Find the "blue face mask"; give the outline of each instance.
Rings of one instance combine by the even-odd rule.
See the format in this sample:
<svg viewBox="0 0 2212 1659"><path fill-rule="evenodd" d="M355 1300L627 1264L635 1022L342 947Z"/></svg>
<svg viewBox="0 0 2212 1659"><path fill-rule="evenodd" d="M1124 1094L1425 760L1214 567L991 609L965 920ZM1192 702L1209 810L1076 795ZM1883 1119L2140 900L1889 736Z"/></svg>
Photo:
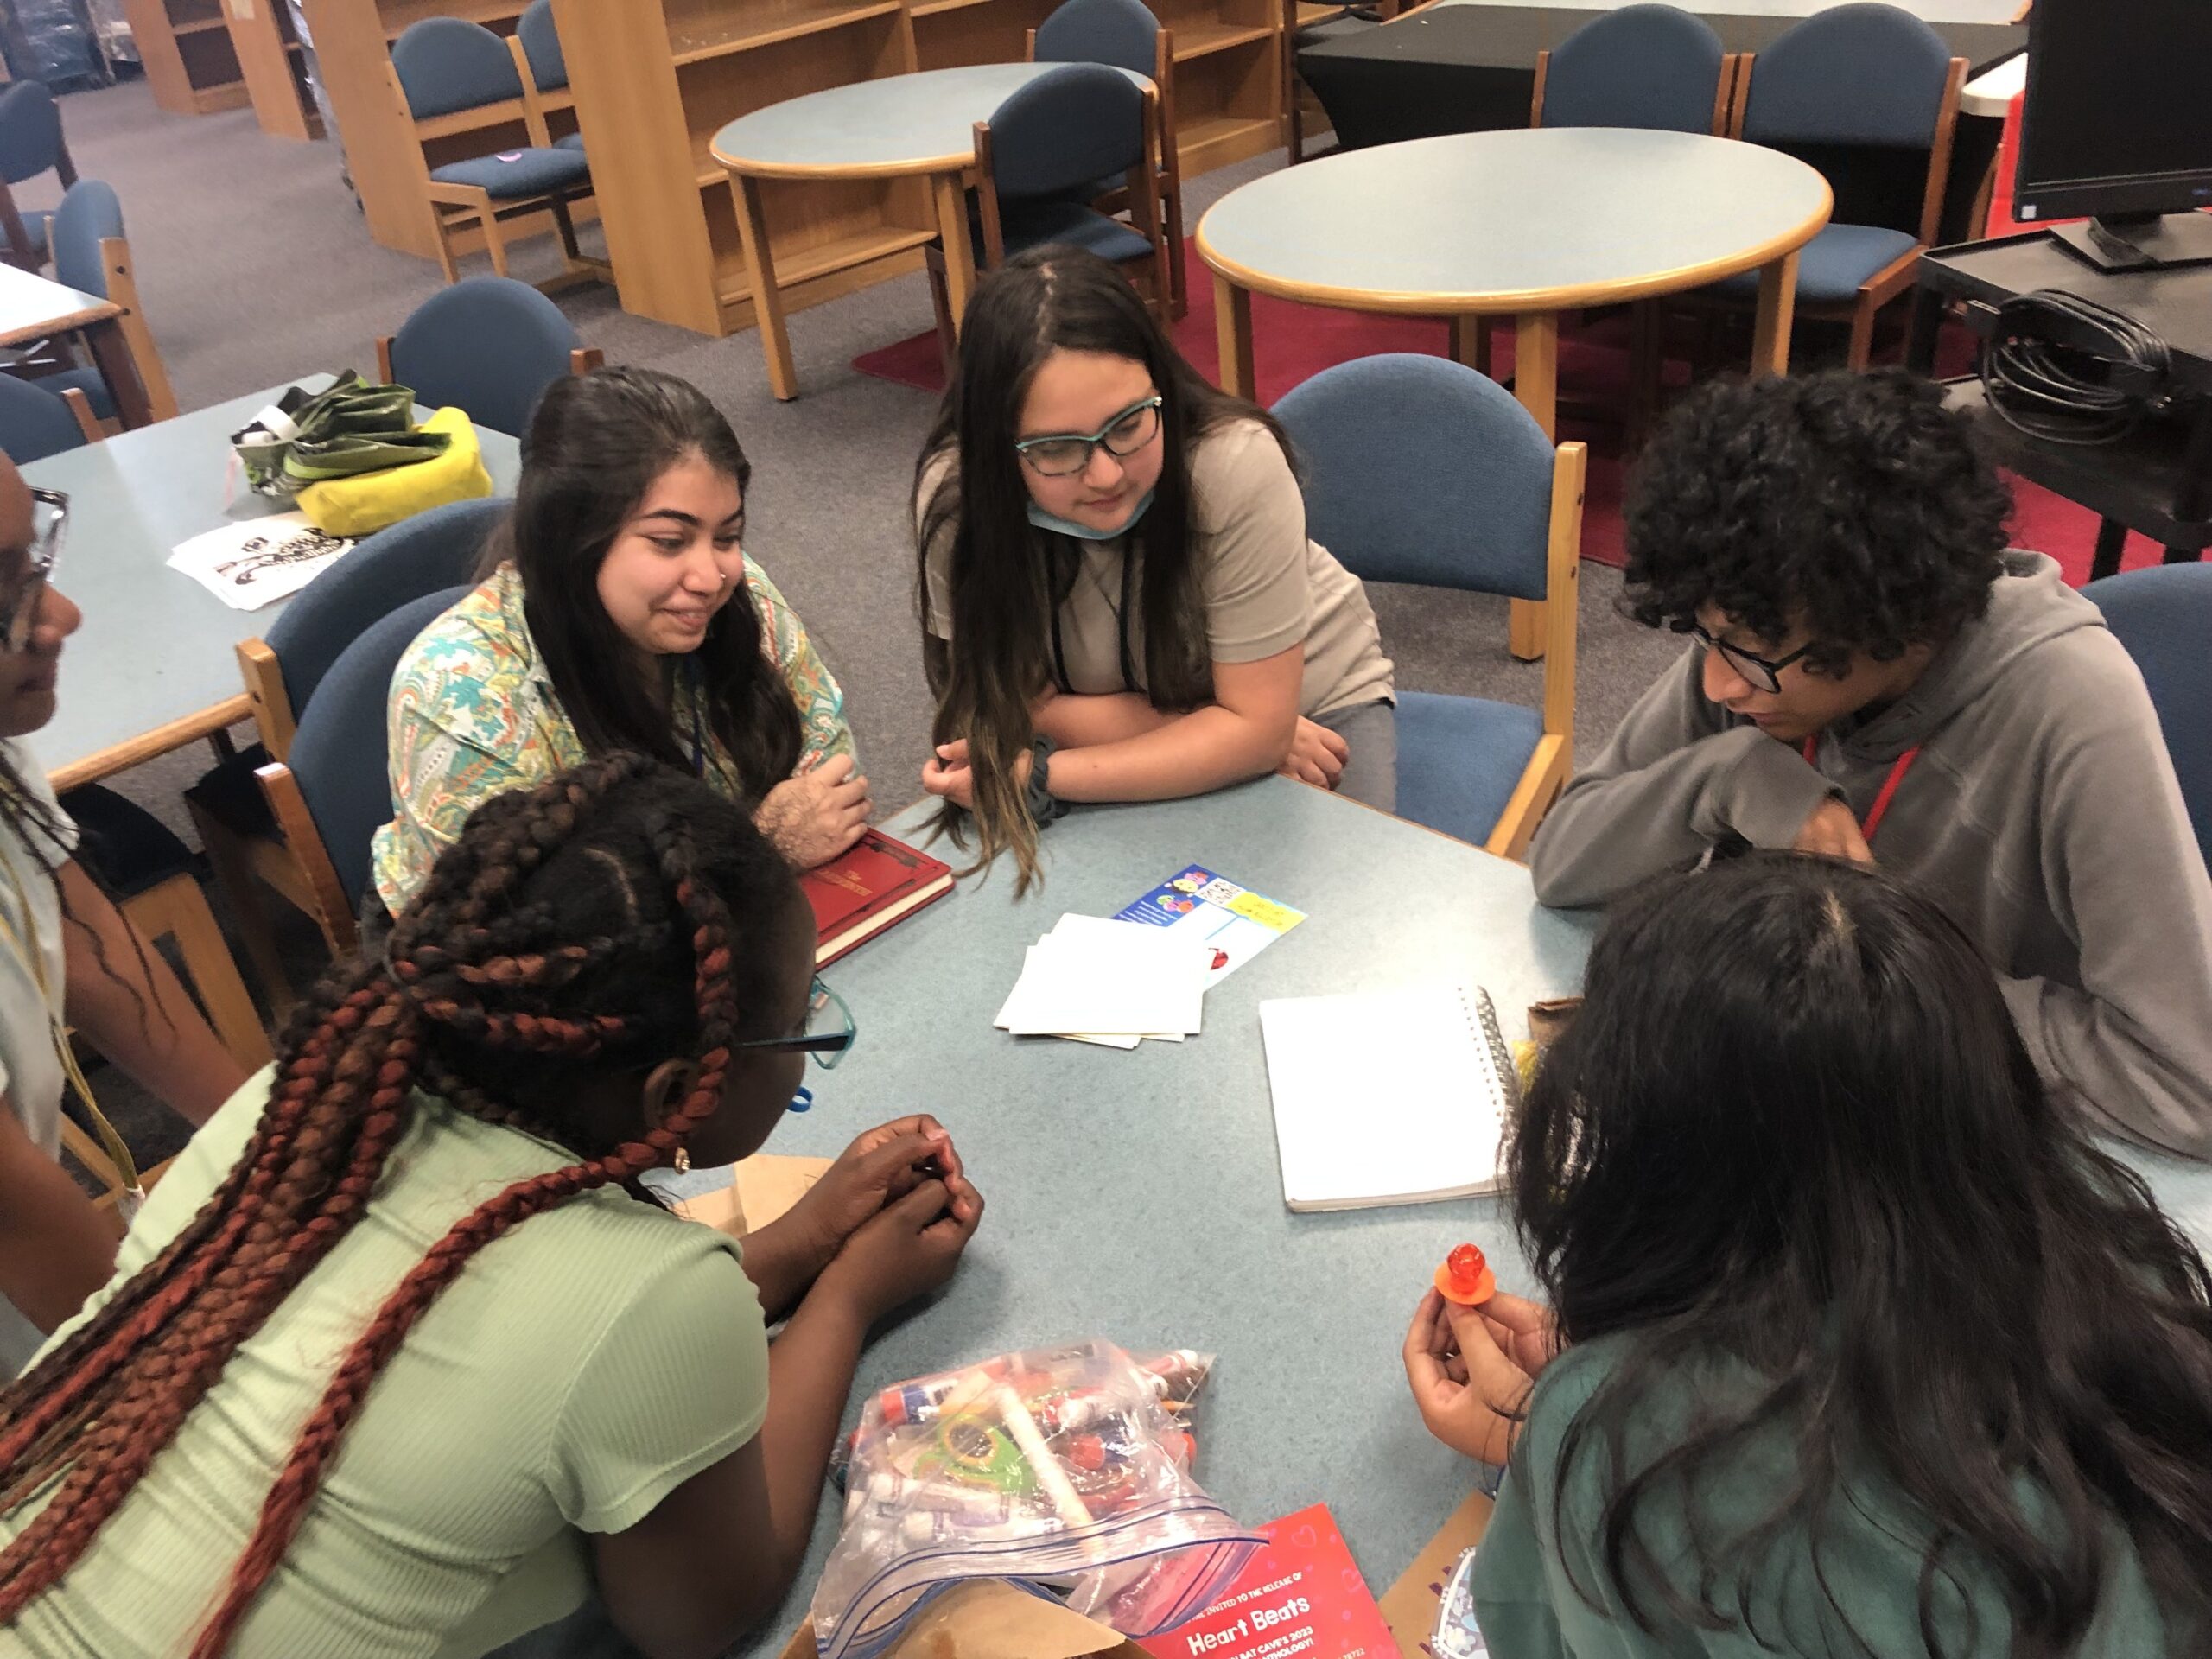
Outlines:
<svg viewBox="0 0 2212 1659"><path fill-rule="evenodd" d="M1032 499L1027 503L1027 512L1029 522L1035 527L1088 541L1103 541L1114 539L1128 532L1141 520L1153 501L1154 492L1147 489L1121 526L1109 530L1100 529L1072 521L1051 513L1042 508Z"/></svg>

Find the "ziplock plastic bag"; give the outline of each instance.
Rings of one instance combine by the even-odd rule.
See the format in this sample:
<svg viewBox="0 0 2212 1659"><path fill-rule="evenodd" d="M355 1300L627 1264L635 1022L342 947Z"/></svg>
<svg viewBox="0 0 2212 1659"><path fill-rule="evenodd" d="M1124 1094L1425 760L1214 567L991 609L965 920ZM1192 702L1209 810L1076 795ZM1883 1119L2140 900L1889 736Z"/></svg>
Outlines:
<svg viewBox="0 0 2212 1659"><path fill-rule="evenodd" d="M811 1610L820 1659L867 1659L890 1643L905 1620L937 1595L973 1578L1001 1578L1133 1637L1179 1624L1212 1604L1264 1539L1237 1524L1190 1476L1193 1440L1178 1421L1212 1359L1185 1351L1135 1359L1109 1342L1095 1341L1007 1355L885 1390L865 1408L847 1472L844 1527L815 1592Z"/></svg>

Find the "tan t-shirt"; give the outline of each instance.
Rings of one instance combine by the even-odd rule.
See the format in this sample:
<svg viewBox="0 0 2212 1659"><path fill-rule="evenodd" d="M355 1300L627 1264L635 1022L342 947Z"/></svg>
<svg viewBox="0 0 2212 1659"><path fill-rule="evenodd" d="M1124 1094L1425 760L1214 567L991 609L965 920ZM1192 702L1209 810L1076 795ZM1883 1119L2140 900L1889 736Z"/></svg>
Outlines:
<svg viewBox="0 0 2212 1659"><path fill-rule="evenodd" d="M1361 584L1326 550L1307 539L1302 494L1278 442L1257 422L1239 419L1202 439L1191 463L1199 579L1206 606L1205 633L1211 661L1233 664L1262 661L1303 641L1306 652L1300 712L1311 718L1393 697L1392 664L1382 652L1378 626ZM1075 541L1082 563L1060 614L1064 671L1075 693L1094 695L1124 691L1119 624L1125 558L1141 558L1141 544L1127 535L1103 541ZM928 560L932 632L950 639L950 537L941 537ZM1128 653L1138 690L1144 689L1145 645L1141 615L1128 618ZM942 474L933 467L924 479L925 501ZM1141 591L1141 569L1129 591Z"/></svg>

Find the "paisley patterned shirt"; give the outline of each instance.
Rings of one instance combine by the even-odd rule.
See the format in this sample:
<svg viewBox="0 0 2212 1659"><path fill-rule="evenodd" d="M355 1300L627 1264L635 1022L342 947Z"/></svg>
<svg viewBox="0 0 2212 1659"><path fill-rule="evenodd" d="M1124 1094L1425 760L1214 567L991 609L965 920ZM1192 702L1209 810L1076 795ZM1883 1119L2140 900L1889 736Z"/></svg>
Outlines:
<svg viewBox="0 0 2212 1659"><path fill-rule="evenodd" d="M526 625L521 575L508 564L432 623L410 646L394 673L387 713L390 786L397 816L372 837L373 883L387 907L396 914L411 898L438 855L456 839L470 812L490 796L532 785L587 758L585 747L557 697ZM840 687L816 652L799 619L765 572L748 556L743 561L747 588L763 623L763 643L774 655L800 714L803 747L799 772L854 749ZM734 760L712 733L697 687L679 676L675 713L679 733L704 733L704 776L733 799L744 794Z"/></svg>

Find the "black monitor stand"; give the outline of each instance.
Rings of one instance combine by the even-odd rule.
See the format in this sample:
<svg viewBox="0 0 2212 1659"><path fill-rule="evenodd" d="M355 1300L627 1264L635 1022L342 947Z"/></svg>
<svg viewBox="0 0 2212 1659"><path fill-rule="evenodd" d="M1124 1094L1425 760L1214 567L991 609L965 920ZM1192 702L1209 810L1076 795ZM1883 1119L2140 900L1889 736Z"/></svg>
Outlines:
<svg viewBox="0 0 2212 1659"><path fill-rule="evenodd" d="M2050 226L2050 235L2078 257L2101 270L2111 271L2140 270L2212 263L2212 214L2193 211L2159 216L2100 217L2082 222Z"/></svg>

